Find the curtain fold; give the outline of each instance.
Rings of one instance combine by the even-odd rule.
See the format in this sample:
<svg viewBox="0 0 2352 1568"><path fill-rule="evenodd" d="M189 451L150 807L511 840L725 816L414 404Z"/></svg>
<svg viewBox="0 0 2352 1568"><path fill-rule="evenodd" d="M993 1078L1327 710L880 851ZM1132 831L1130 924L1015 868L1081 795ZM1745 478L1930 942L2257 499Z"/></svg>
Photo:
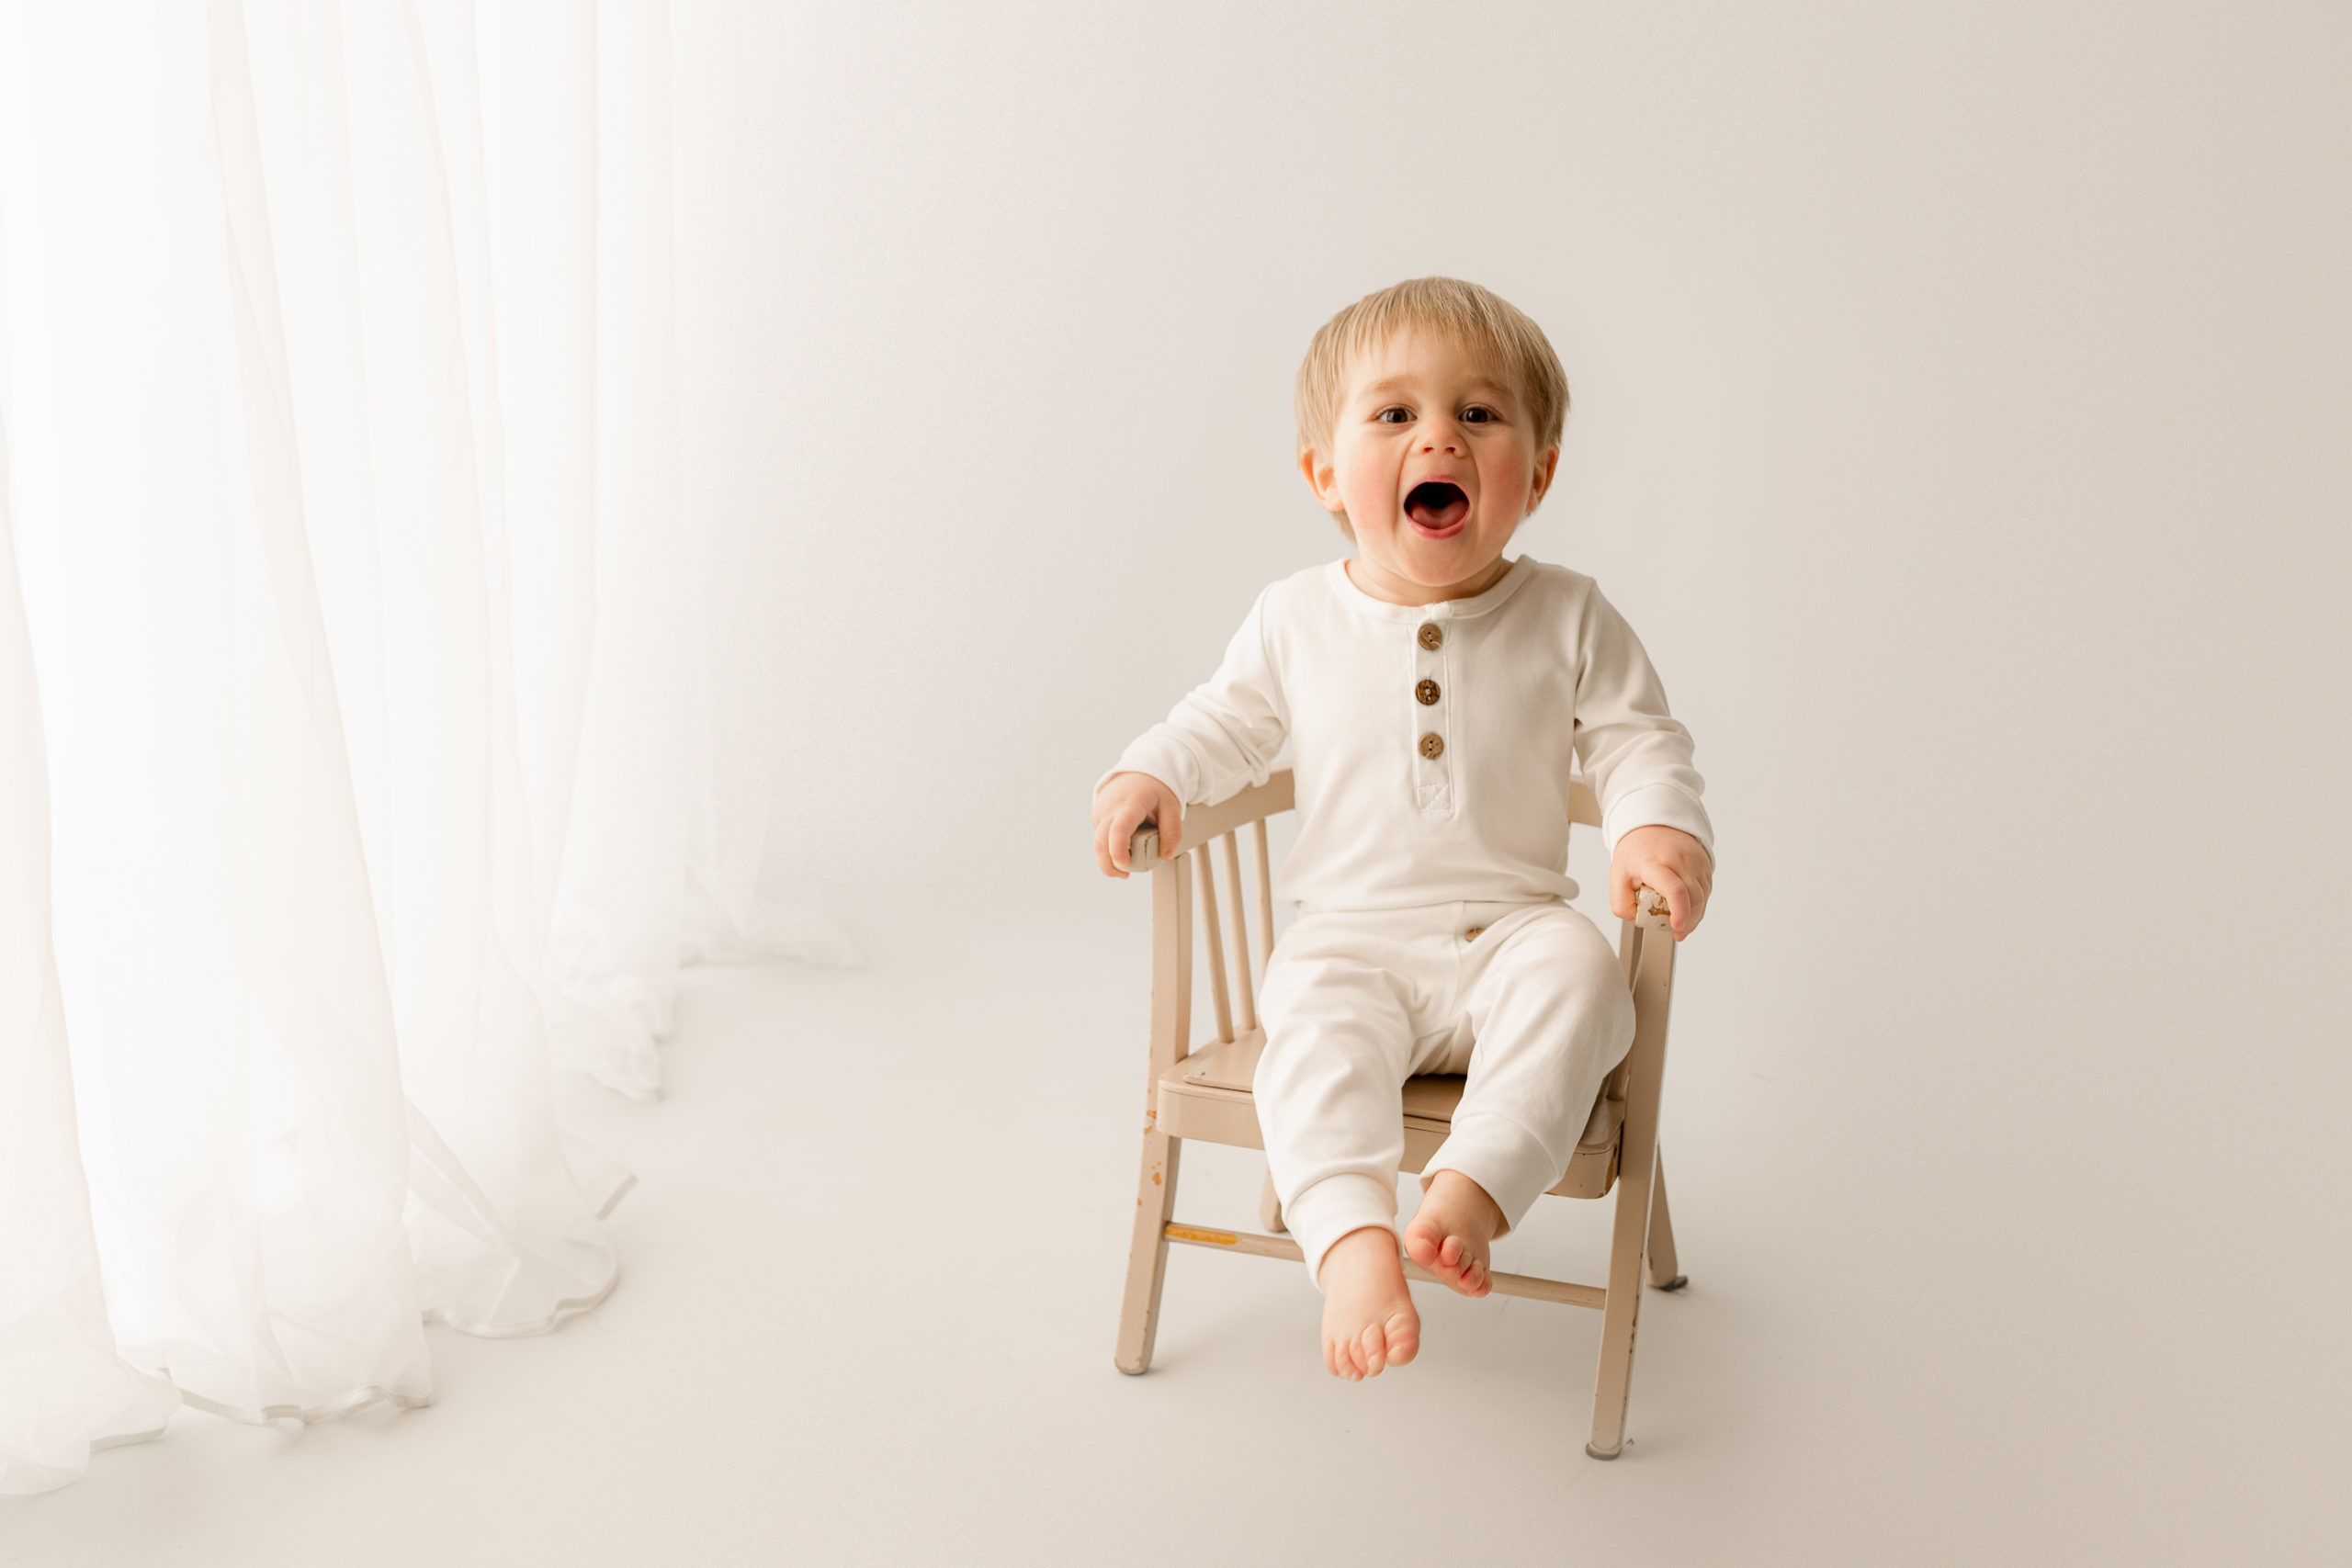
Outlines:
<svg viewBox="0 0 2352 1568"><path fill-rule="evenodd" d="M829 922L763 875L764 790L718 792L709 750L717 685L695 604L714 567L695 521L679 514L666 11L661 4L209 3L14 9L0 41L0 428L19 436L0 525L0 740L8 746L0 1079L13 1180L0 1202L0 1488L28 1491L73 1478L92 1445L159 1430L174 1399L251 1421L431 1399L424 1321L492 1336L542 1331L604 1298L618 1271L602 1221L629 1179L560 1128L551 1074L574 1066L630 1095L655 1094L677 967L689 955L853 957Z"/></svg>
<svg viewBox="0 0 2352 1568"><path fill-rule="evenodd" d="M78 1477L94 1448L158 1436L179 1400L168 1382L135 1370L119 1355L101 1292L88 1190L76 1147L74 1087L50 921L49 813L43 729L16 565L8 497L6 418L0 418L0 1493L34 1493Z"/></svg>

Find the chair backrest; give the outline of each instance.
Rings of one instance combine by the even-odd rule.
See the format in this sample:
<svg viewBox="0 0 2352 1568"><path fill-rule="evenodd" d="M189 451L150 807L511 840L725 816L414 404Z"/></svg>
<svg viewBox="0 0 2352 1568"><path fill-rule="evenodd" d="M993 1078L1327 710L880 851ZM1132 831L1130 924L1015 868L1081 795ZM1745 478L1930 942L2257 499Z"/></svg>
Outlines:
<svg viewBox="0 0 2352 1568"><path fill-rule="evenodd" d="M1295 775L1286 768L1271 774L1267 781L1213 807L1195 807L1185 815L1185 847L1175 861L1188 863L1199 889L1199 909L1217 1043L1230 1042L1257 1028L1256 998L1273 944L1273 909L1268 819L1295 807ZM1597 799L1581 776L1571 780L1569 816L1571 823L1599 828L1601 818ZM1130 845L1131 867L1151 866L1156 873L1173 872L1174 862L1159 862L1158 830L1147 828L1136 834ZM1246 829L1250 841L1248 862L1254 871L1254 888L1245 889L1240 836Z"/></svg>

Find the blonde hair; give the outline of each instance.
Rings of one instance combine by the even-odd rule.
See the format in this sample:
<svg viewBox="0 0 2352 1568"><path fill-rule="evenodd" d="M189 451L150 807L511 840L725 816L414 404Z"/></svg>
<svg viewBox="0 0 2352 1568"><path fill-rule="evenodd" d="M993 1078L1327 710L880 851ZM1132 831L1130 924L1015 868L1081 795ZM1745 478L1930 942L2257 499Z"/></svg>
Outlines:
<svg viewBox="0 0 2352 1568"><path fill-rule="evenodd" d="M1472 349L1494 355L1524 398L1539 449L1559 444L1569 399L1566 377L1556 355L1542 329L1527 315L1484 287L1443 276L1406 280L1367 296L1338 312L1315 334L1297 374L1295 399L1300 448L1327 454L1349 367L1356 356L1406 328L1421 328L1446 334Z"/></svg>

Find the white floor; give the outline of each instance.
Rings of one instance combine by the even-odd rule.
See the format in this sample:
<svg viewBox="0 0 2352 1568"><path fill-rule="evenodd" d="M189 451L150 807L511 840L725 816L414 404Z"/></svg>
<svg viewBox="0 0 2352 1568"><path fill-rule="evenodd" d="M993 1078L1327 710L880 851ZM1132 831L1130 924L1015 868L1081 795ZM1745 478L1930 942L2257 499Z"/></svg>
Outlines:
<svg viewBox="0 0 2352 1568"><path fill-rule="evenodd" d="M2070 1362L1998 1296L2058 1292L2061 1280L1985 1280L1977 1297L1945 1292L1931 1192L1865 1174L1732 1113L1701 1077L1713 1055L1679 1018L1666 1140L1689 1290L1646 1303L1625 1458L1602 1464L1582 1455L1599 1316L1577 1309L1422 1293L1427 1348L1419 1363L1360 1387L1329 1381L1314 1350L1317 1299L1295 1266L1175 1249L1154 1371L1128 1380L1110 1366L1139 1108L1142 953L1135 923L1084 933L1002 931L961 947L912 942L858 972L707 972L691 981L663 1104L582 1097L585 1119L641 1176L616 1219L626 1274L603 1310L546 1339L487 1343L436 1330L437 1405L302 1429L256 1429L184 1412L164 1441L99 1455L81 1484L0 1507L0 1562L47 1567L135 1563L1386 1563L1443 1553L1488 1563L2295 1562L2344 1560L2324 1411L2235 1434L2161 1418L2197 1394L2126 1386L2097 1355ZM1553 1201L1506 1247L1505 1267L1599 1279L1606 1208ZM1188 1150L1181 1214L1253 1224L1258 1156ZM2172 1319L2086 1297L2092 1340L2143 1339Z"/></svg>

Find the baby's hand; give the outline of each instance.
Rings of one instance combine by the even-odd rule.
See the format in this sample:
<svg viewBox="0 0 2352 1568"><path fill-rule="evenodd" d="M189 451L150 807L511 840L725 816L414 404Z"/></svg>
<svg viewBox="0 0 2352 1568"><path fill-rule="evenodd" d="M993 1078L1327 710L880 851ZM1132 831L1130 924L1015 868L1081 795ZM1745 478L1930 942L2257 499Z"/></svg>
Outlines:
<svg viewBox="0 0 2352 1568"><path fill-rule="evenodd" d="M1617 842L1611 870L1611 908L1621 919L1633 919L1636 913L1635 887L1647 886L1668 901L1672 932L1678 942L1690 935L1702 918L1712 887L1713 859L1700 840L1683 830L1662 825L1646 825L1629 829Z"/></svg>
<svg viewBox="0 0 2352 1568"><path fill-rule="evenodd" d="M1092 807L1092 828L1098 865L1105 875L1122 879L1129 874L1130 842L1135 832L1148 820L1159 827L1161 858L1173 859L1182 838L1182 807L1173 792L1159 779L1145 773L1130 772L1114 774L1097 790Z"/></svg>

